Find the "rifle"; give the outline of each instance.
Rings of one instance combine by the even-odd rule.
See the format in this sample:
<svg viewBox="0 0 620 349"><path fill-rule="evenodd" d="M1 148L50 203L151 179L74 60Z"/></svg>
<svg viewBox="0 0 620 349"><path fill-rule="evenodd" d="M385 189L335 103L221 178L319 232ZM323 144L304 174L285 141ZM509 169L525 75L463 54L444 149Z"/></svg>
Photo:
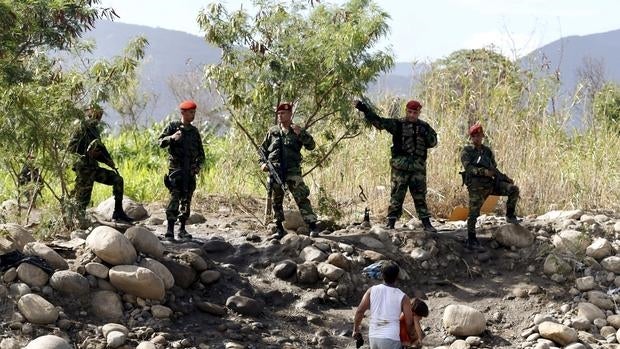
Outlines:
<svg viewBox="0 0 620 349"><path fill-rule="evenodd" d="M257 148L258 153L262 162L264 162L267 166L269 174L269 177L267 181L267 202L265 208L265 221L268 220L272 213L272 191L274 182L281 187L285 194L288 192L288 187L286 183L282 180L278 171L275 167L267 157L262 148L258 147Z"/></svg>
<svg viewBox="0 0 620 349"><path fill-rule="evenodd" d="M119 172L115 165L109 152L105 146L100 140L101 139L96 138L89 144L86 150L87 154L92 151L96 152L97 156L94 159L107 165L111 168L119 175Z"/></svg>
<svg viewBox="0 0 620 349"><path fill-rule="evenodd" d="M186 138L184 132L185 134L185 129L183 124L180 124L178 129L182 134L181 138L183 153L182 176L182 187L184 195L189 196L189 186L188 179L191 174L190 163L190 156Z"/></svg>
<svg viewBox="0 0 620 349"><path fill-rule="evenodd" d="M500 182L515 183L512 179L500 171L494 166L492 165L491 161L488 157L478 156L474 163L475 166L484 168L489 170L494 173L493 179L494 177L496 189L498 187Z"/></svg>

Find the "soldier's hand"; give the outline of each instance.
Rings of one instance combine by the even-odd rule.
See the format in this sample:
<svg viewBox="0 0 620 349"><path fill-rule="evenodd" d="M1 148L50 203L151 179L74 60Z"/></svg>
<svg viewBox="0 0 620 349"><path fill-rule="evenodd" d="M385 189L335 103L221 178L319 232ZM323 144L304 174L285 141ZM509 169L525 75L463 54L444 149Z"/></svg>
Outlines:
<svg viewBox="0 0 620 349"><path fill-rule="evenodd" d="M172 136L171 134L171 139L175 141L179 141L182 137L182 133L181 130L177 130Z"/></svg>
<svg viewBox="0 0 620 349"><path fill-rule="evenodd" d="M484 171L484 175L488 177L494 177L495 175L495 171L489 170L490 169L485 169Z"/></svg>
<svg viewBox="0 0 620 349"><path fill-rule="evenodd" d="M293 124L292 123L291 127L293 131L296 135L300 135L301 131L301 127L299 125Z"/></svg>
<svg viewBox="0 0 620 349"><path fill-rule="evenodd" d="M261 170L264 172L268 172L268 165L266 164L262 164L261 166Z"/></svg>
<svg viewBox="0 0 620 349"><path fill-rule="evenodd" d="M101 155L101 151L95 147L92 147L91 149L87 151L87 155L91 158L96 159L100 157Z"/></svg>
<svg viewBox="0 0 620 349"><path fill-rule="evenodd" d="M366 104L359 100L355 100L354 103L354 107L358 110L364 113L368 112L369 110L368 106Z"/></svg>

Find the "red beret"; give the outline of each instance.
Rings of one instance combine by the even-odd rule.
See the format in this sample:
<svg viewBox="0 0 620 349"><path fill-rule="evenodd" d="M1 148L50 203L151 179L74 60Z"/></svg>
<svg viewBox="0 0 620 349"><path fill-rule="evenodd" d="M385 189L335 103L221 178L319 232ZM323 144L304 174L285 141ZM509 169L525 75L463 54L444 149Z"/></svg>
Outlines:
<svg viewBox="0 0 620 349"><path fill-rule="evenodd" d="M183 110L195 110L197 107L196 103L194 101L190 100L184 100L179 106L180 109Z"/></svg>
<svg viewBox="0 0 620 349"><path fill-rule="evenodd" d="M406 109L419 110L423 107L422 106L421 103L415 100L409 100L406 105Z"/></svg>
<svg viewBox="0 0 620 349"><path fill-rule="evenodd" d="M292 109L292 104L285 102L280 104L279 104L276 110L276 112L283 111L291 111Z"/></svg>
<svg viewBox="0 0 620 349"><path fill-rule="evenodd" d="M470 127L468 132L470 136L473 136L479 133L484 133L483 128L478 122Z"/></svg>

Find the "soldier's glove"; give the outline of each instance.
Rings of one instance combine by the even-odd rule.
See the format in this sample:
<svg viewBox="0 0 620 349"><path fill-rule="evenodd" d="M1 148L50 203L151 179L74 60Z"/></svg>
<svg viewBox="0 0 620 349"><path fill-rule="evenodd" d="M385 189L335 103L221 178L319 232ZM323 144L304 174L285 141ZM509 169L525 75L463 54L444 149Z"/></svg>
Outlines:
<svg viewBox="0 0 620 349"><path fill-rule="evenodd" d="M366 104L359 100L358 99L355 103L354 107L358 110L364 113L367 113L369 110L368 106Z"/></svg>
<svg viewBox="0 0 620 349"><path fill-rule="evenodd" d="M495 171L490 170L488 169L484 169L484 175L488 177L494 177L495 175Z"/></svg>

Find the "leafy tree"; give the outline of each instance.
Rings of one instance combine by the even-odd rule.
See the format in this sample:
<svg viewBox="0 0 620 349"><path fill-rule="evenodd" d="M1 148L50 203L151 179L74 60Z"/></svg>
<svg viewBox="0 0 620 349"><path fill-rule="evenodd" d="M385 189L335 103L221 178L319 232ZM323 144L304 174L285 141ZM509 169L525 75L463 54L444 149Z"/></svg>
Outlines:
<svg viewBox="0 0 620 349"><path fill-rule="evenodd" d="M198 20L207 41L222 49L221 63L206 68L206 77L220 95L234 122L233 126L243 129L254 139L262 138L267 128L274 124L274 106L283 101L291 101L295 103L294 122L308 128L313 127L313 133L324 141L308 160L314 166L310 171L322 163L342 140L357 136L361 122L352 110L350 97L363 94L368 83L394 64L389 52L373 49L379 39L387 33L388 27L386 23L388 15L369 0L352 0L340 6L294 1L283 3L273 0L254 0L253 4L257 11L253 16L243 8L229 13L221 3L212 3L199 14Z"/></svg>
<svg viewBox="0 0 620 349"><path fill-rule="evenodd" d="M595 119L604 124L620 129L620 86L612 81L604 85L596 94L594 97L594 111Z"/></svg>

